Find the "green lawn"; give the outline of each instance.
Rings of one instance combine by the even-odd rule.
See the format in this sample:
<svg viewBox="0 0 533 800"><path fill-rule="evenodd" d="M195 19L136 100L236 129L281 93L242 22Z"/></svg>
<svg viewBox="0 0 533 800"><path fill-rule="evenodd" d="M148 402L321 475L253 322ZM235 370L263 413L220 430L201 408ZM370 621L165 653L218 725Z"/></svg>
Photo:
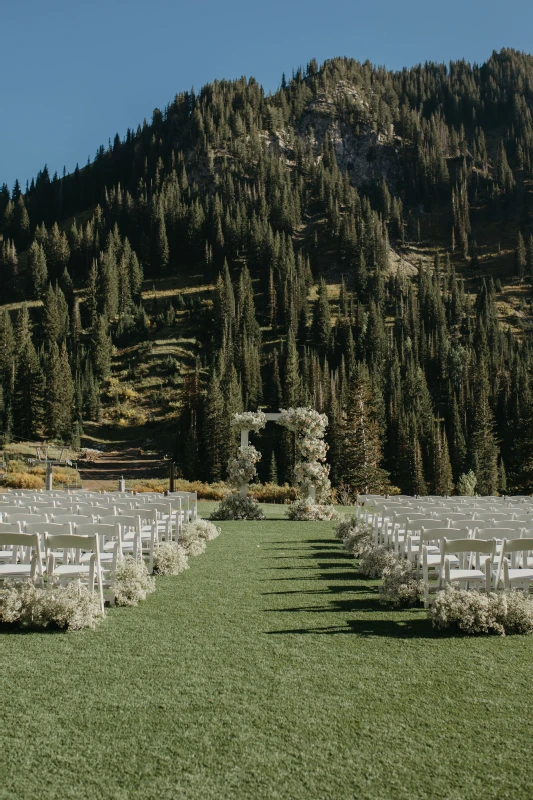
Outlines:
<svg viewBox="0 0 533 800"><path fill-rule="evenodd" d="M434 634L422 611L390 612L377 603L375 583L356 579L353 560L342 552L328 523L292 523L282 519L282 507L270 506L268 522L223 524L223 535L208 544L207 554L192 560L191 569L176 578L158 578L158 591L136 609L113 609L97 630L66 634L11 633L3 628L0 658L3 682L0 798L110 799L114 800L190 798L196 800L275 800L439 798L450 800L533 797L529 704L531 689L533 638L459 638Z"/></svg>

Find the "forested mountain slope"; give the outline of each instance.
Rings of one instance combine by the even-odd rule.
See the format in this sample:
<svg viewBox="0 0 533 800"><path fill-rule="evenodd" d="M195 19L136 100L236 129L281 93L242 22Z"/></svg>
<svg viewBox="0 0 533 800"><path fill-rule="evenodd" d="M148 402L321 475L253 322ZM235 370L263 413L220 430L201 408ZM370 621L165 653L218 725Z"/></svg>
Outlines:
<svg viewBox="0 0 533 800"><path fill-rule="evenodd" d="M235 409L309 404L328 413L332 480L358 489L383 487L387 479L407 492L449 492L462 474L472 469L482 494L509 487L527 491L533 479L533 410L531 390L531 282L533 271L533 57L506 49L481 66L466 63L428 64L394 73L345 58L307 65L268 97L254 80L216 81L196 93L182 93L147 123L100 148L92 162L68 175L50 177L45 167L27 189L3 187L0 198L3 240L0 267L2 311L0 321L1 424L5 437L45 435L76 442L82 429L95 431L95 423L119 426L131 440L162 436L172 446L185 478L222 479L234 444L228 421ZM292 447L282 433L266 431L261 478L290 479Z"/></svg>

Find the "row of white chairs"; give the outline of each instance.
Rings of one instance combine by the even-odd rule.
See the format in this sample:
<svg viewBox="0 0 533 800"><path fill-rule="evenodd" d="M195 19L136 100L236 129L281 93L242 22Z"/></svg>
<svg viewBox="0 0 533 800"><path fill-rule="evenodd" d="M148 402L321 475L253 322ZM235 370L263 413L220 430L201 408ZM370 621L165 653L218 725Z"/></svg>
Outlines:
<svg viewBox="0 0 533 800"><path fill-rule="evenodd" d="M185 509L183 493L136 495L117 493L102 494L57 493L11 492L0 495L0 580L59 581L62 585L73 579L80 580L92 590L98 592L103 614L104 600L114 604L115 598L114 578L118 557L126 555L146 559L149 571L153 571L155 546L163 539L167 541L179 539L183 523L197 518L197 496L186 498Z"/></svg>
<svg viewBox="0 0 533 800"><path fill-rule="evenodd" d="M32 501L36 503L46 503L50 505L75 504L82 504L115 505L121 502L127 503L176 502L181 499L182 512L185 522L197 519L198 513L197 506L198 500L196 492L169 492L165 494L154 492L139 493L127 492L86 492L67 490L36 491L32 490L17 490L0 493L0 505L6 502L15 505L19 505Z"/></svg>
<svg viewBox="0 0 533 800"><path fill-rule="evenodd" d="M441 589L448 583L456 583L466 588L482 586L485 590L520 588L527 593L533 580L533 515L522 497L518 503L509 505L501 498L475 498L486 502L466 507L466 503L451 506L438 497L413 498L403 497L391 499L374 496L358 496L358 517L373 527L374 543L392 548L399 559L408 558L424 581L426 606L431 592Z"/></svg>

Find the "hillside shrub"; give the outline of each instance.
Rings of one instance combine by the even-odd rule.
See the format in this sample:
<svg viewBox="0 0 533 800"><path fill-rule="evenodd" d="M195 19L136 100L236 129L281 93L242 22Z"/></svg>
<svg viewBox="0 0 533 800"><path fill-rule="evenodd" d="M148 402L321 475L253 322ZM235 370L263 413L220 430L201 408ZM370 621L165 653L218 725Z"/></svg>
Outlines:
<svg viewBox="0 0 533 800"><path fill-rule="evenodd" d="M297 489L286 484L280 486L270 483L254 483L249 488L249 496L260 502L269 503L285 503L296 499L298 495ZM189 481L178 478L175 482L175 491L190 492L196 492L199 499L204 500L221 501L228 493L229 487L224 481L210 484L199 481ZM164 492L169 490L169 479L147 479L134 482L127 482L127 488L139 493L148 492Z"/></svg>
<svg viewBox="0 0 533 800"><path fill-rule="evenodd" d="M9 472L2 480L3 485L9 488L20 489L41 489L45 487L45 481L41 476L28 473L29 472Z"/></svg>

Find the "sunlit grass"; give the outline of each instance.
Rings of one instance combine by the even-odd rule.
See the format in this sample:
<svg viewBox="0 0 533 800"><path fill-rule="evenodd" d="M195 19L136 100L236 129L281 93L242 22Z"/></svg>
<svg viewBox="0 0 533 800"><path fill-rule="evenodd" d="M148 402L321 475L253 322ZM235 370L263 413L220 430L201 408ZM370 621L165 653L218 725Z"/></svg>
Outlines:
<svg viewBox="0 0 533 800"><path fill-rule="evenodd" d="M528 708L533 640L527 637L491 638L446 637L434 633L422 609L395 613L379 605L374 583L356 578L353 561L333 538L331 523L294 523L283 520L283 506L268 506L269 520L256 523L222 523L223 532L182 576L157 579L157 592L136 608L111 610L100 629L73 634L2 634L1 651L3 690L2 798L171 798L292 799L486 798L531 796L530 727Z"/></svg>

